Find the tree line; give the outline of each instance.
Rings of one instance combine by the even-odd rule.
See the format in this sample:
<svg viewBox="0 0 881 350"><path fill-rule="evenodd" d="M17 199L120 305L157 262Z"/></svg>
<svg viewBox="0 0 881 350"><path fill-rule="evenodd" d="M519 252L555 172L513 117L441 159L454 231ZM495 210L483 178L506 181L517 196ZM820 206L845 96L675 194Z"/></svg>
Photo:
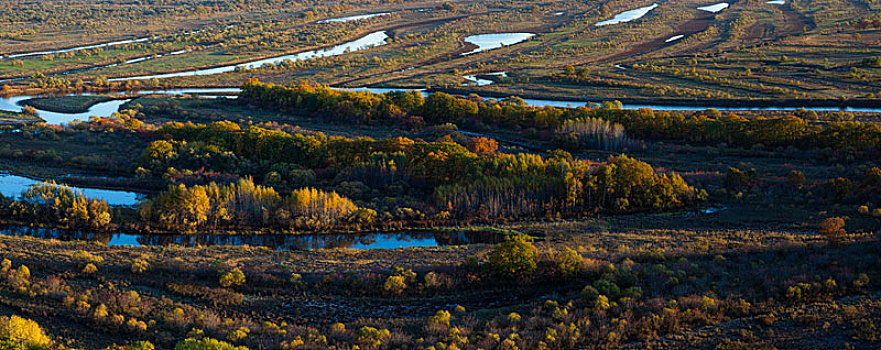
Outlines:
<svg viewBox="0 0 881 350"><path fill-rule="evenodd" d="M345 220L372 220L375 214L366 209L360 209L351 201L333 192L326 192L312 188L303 188L295 190L288 196L283 198L273 188L256 185L251 179L247 178L230 184L221 186L213 182L207 185L195 185L189 187L183 184L172 186L152 199L141 203L138 210L142 218L149 223L155 223L166 229L177 229L190 230L198 228L239 227L278 227L318 229L339 224Z"/></svg>
<svg viewBox="0 0 881 350"><path fill-rule="evenodd" d="M603 135L597 140L618 140L623 132L632 137L647 140L664 140L711 144L723 142L736 145L793 146L812 149L816 148L849 149L877 154L881 149L881 127L874 123L848 122L814 122L797 115L779 117L746 119L733 114L724 115L720 112L712 109L700 112L656 112L651 109L623 110L612 104L570 108L528 106L519 98L484 100L475 96L461 98L438 92L425 97L417 92L391 92L380 94L364 91L337 90L326 86L303 82L289 86L266 84L251 80L244 84L240 99L244 103L285 111L305 111L317 116L371 124L431 125L452 122L462 124L475 123L522 130L530 129L560 131L567 134L574 130L586 130L576 123L598 119L622 126L624 131L615 127L596 128L594 132ZM600 148L609 146L599 143ZM594 143L586 142L592 148Z"/></svg>

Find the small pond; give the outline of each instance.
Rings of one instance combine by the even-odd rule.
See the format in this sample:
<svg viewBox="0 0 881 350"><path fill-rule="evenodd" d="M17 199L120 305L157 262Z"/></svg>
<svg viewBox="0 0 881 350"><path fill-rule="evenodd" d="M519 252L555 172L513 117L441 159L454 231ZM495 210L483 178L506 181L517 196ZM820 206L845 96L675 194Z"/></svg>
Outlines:
<svg viewBox="0 0 881 350"><path fill-rule="evenodd" d="M493 33L491 34L485 34L473 35L465 37L464 41L478 46L478 48L462 54L463 56L512 45L523 42L536 35L533 33Z"/></svg>
<svg viewBox="0 0 881 350"><path fill-rule="evenodd" d="M666 43L668 43L682 39L685 36L683 35L675 35L665 40Z"/></svg>
<svg viewBox="0 0 881 350"><path fill-rule="evenodd" d="M495 82L492 80L479 78L478 76L491 76L508 77L507 72L495 72L491 73L487 73L468 75L462 77L470 82L463 85L467 86L484 86L493 84Z"/></svg>
<svg viewBox="0 0 881 350"><path fill-rule="evenodd" d="M699 10L705 11L713 13L717 13L729 7L728 3L722 2L724 3L719 3L707 6L696 8Z"/></svg>
<svg viewBox="0 0 881 350"><path fill-rule="evenodd" d="M622 12L616 15L611 19L604 21L599 22L594 25L596 26L603 26L617 24L632 21L641 18L647 14L651 11L659 6L657 3L648 6L632 10Z"/></svg>
<svg viewBox="0 0 881 350"><path fill-rule="evenodd" d="M390 14L390 12L383 12L381 13L377 13L360 15L356 15L344 17L334 18L317 21L316 23L339 23L355 21L372 18L376 17L383 16Z"/></svg>

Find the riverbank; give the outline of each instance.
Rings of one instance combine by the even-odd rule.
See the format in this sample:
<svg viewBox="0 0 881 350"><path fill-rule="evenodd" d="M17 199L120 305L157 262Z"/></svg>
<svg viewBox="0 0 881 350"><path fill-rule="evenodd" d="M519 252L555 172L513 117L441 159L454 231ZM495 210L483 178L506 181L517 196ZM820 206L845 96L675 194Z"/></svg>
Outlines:
<svg viewBox="0 0 881 350"><path fill-rule="evenodd" d="M4 111L0 111L0 126L20 127L22 126L29 125L40 122L45 122L40 117L25 113L17 113Z"/></svg>

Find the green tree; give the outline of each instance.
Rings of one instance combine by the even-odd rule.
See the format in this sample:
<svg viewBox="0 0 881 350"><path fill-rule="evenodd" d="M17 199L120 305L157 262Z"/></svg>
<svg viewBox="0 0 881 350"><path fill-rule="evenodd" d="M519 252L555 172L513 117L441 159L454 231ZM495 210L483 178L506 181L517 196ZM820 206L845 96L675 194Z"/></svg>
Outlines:
<svg viewBox="0 0 881 350"><path fill-rule="evenodd" d="M558 271L567 275L572 275L580 272L583 267L583 257L576 251L568 247L566 247L553 258Z"/></svg>
<svg viewBox="0 0 881 350"><path fill-rule="evenodd" d="M517 235L502 243L498 244L492 253L490 259L490 267L497 273L502 276L510 278L520 275L530 274L536 270L536 250L534 246L525 235Z"/></svg>
<svg viewBox="0 0 881 350"><path fill-rule="evenodd" d="M381 346L384 339L390 338L390 331L386 329L377 329L369 326L365 326L358 330L358 341L364 343L373 347L377 348Z"/></svg>
<svg viewBox="0 0 881 350"><path fill-rule="evenodd" d="M220 277L219 282L221 286L226 287L240 286L244 284L246 279L244 274L239 268L235 268L230 271L225 273Z"/></svg>
<svg viewBox="0 0 881 350"><path fill-rule="evenodd" d="M474 102L457 98L444 93L434 93L424 100L423 113L426 121L433 123L438 123L453 122L477 115L478 111L478 105Z"/></svg>
<svg viewBox="0 0 881 350"><path fill-rule="evenodd" d="M383 287L385 291L393 295L400 295L407 287L404 276L391 276L386 279Z"/></svg>

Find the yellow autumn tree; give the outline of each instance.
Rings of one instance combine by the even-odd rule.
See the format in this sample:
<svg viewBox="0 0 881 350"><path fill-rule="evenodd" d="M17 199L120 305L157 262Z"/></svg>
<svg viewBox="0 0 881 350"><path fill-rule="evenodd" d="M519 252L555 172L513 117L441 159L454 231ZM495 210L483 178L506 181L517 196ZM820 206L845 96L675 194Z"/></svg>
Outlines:
<svg viewBox="0 0 881 350"><path fill-rule="evenodd" d="M22 195L22 204L31 208L22 211L18 214L29 213L33 216L42 219L60 223L76 228L83 228L102 229L107 227L111 220L110 208L106 201L87 197L80 192L72 189L68 186L51 181L44 181L30 186ZM33 219L33 217L21 217L21 219Z"/></svg>
<svg viewBox="0 0 881 350"><path fill-rule="evenodd" d="M41 349L47 347L50 342L49 337L45 335L43 331L37 323L31 320L13 315L9 317L0 317L0 339L23 345L29 348Z"/></svg>
<svg viewBox="0 0 881 350"><path fill-rule="evenodd" d="M298 217L309 226L318 226L331 225L349 217L353 213L359 208L350 200L337 194L336 192L326 192L312 188L304 188L293 191L287 201L287 205L294 217Z"/></svg>

